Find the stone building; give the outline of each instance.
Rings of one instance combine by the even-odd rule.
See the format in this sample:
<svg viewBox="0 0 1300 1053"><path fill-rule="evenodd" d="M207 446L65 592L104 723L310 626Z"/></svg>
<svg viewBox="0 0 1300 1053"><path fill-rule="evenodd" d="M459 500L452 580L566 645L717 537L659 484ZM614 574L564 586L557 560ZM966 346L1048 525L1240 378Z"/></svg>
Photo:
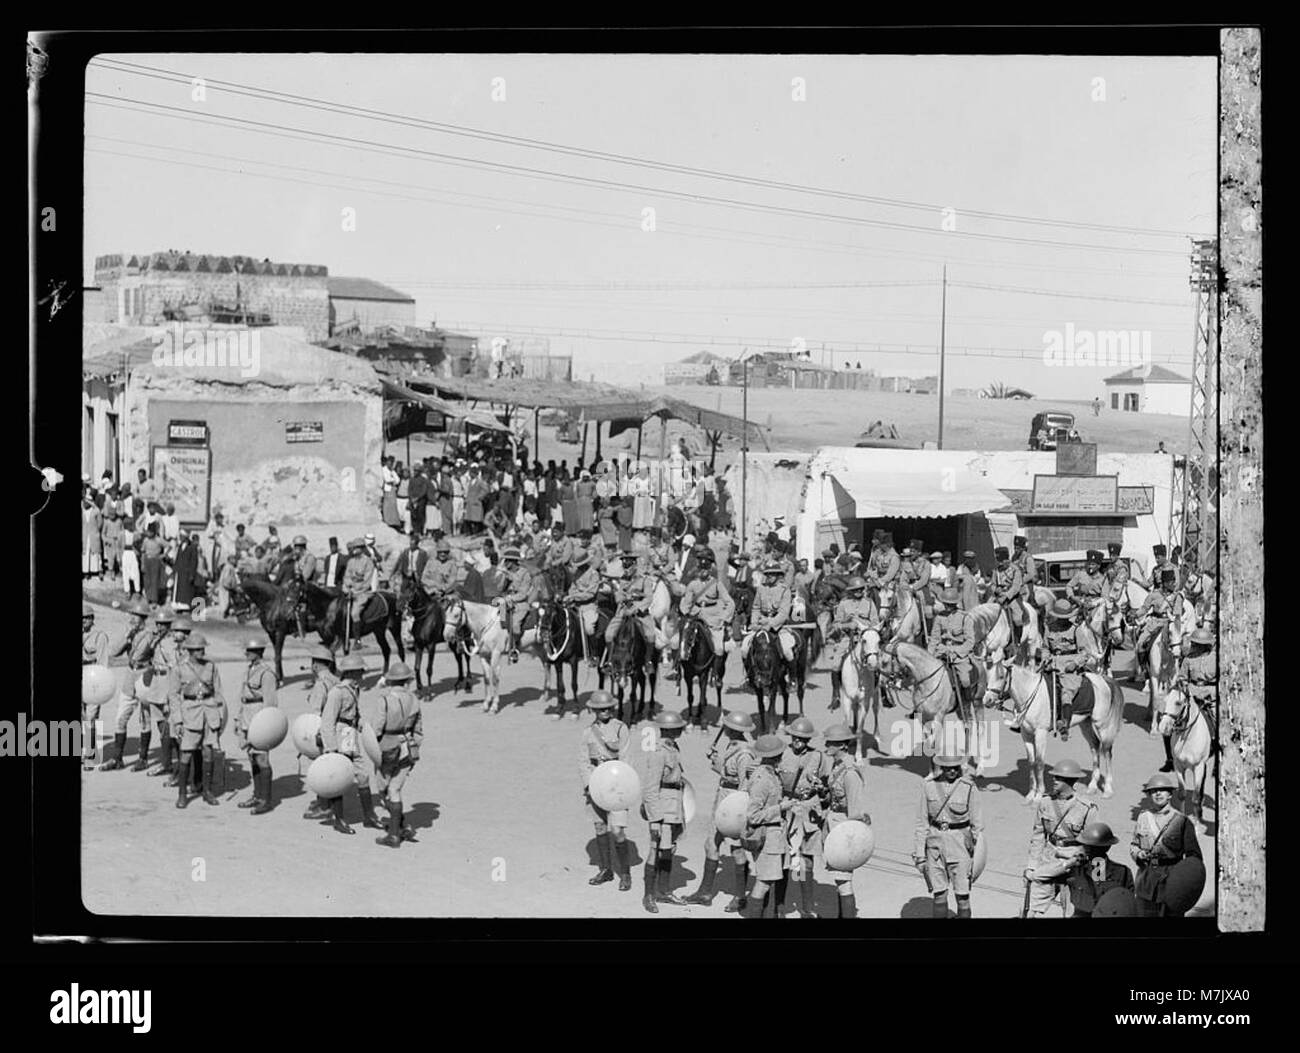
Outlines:
<svg viewBox="0 0 1300 1053"><path fill-rule="evenodd" d="M414 298L371 279L351 277L328 277L327 284L329 299L329 319L331 336L345 329L355 329L365 332L384 327L398 327L414 326L416 321L416 304Z"/></svg>

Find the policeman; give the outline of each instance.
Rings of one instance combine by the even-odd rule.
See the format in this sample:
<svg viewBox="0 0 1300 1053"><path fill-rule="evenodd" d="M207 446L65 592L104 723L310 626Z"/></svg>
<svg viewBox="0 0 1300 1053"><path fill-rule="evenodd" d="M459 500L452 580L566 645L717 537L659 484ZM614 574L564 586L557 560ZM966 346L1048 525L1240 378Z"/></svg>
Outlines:
<svg viewBox="0 0 1300 1053"><path fill-rule="evenodd" d="M902 568L902 576L917 599L922 605L923 613L927 613L932 568L930 562L926 557L923 540L913 538L907 547L911 555ZM929 618L925 617L925 629L929 624Z"/></svg>
<svg viewBox="0 0 1300 1053"><path fill-rule="evenodd" d="M1022 598L1030 602L1033 597L1033 590L1036 583L1037 568L1034 558L1028 550L1026 537L1017 535L1013 539L1013 545L1014 553L1011 562L1020 570L1022 582Z"/></svg>
<svg viewBox="0 0 1300 1053"><path fill-rule="evenodd" d="M649 652L656 649L656 626L650 612L658 580L646 573L643 563L630 551L625 550L620 553L620 565L625 576L617 589L617 608L606 629L605 640L607 645L612 644L627 617L633 618Z"/></svg>
<svg viewBox="0 0 1300 1053"><path fill-rule="evenodd" d="M118 770L122 768L128 725L131 715L136 714L139 734L139 759L131 770L142 771L147 769L150 737L147 703L142 707L139 699L140 679L150 669L156 634L145 628L150 609L142 598L138 598L128 606L129 624L122 642L110 650L109 658L125 656L127 663L127 673L123 674L119 693L112 755L101 766L101 770Z"/></svg>
<svg viewBox="0 0 1300 1053"><path fill-rule="evenodd" d="M1058 883L1075 869L1084 859L1084 852L1077 839L1085 827L1097 820L1097 805L1075 795L1076 783L1085 778L1085 773L1075 761L1067 759L1049 767L1053 780L1052 797L1039 799L1029 845L1026 869L1028 918L1042 917L1055 899Z"/></svg>
<svg viewBox="0 0 1300 1053"><path fill-rule="evenodd" d="M335 653L321 643L310 646L309 654L313 679L307 696L307 711L321 716L329 692L339 681L335 668ZM308 808L303 817L310 820L319 820L332 818L332 813L329 802L317 795L315 800Z"/></svg>
<svg viewBox="0 0 1300 1053"><path fill-rule="evenodd" d="M94 610L89 604L83 603L83 641L82 662L83 666L96 665L107 667L109 645L107 636L104 631L94 628ZM96 724L101 706L82 704L82 723L84 734L83 757L83 770L91 771L95 768L94 759L96 751Z"/></svg>
<svg viewBox="0 0 1300 1053"><path fill-rule="evenodd" d="M520 565L520 550L516 547L507 547L503 552L505 586L496 603L508 632L511 643L509 658L512 663L517 663L519 656L518 647L523 618L516 616L516 611L526 608L535 598L535 589L532 574Z"/></svg>
<svg viewBox="0 0 1300 1053"><path fill-rule="evenodd" d="M375 774L375 783L389 813L387 835L376 839L376 843L386 847L399 848L404 841L416 842L413 830L405 823L401 791L419 757L423 736L422 715L418 699L407 686L415 674L404 662L400 661L391 666L385 677L386 685L379 696L377 726L381 759Z"/></svg>
<svg viewBox="0 0 1300 1053"><path fill-rule="evenodd" d="M591 638L596 628L598 613L596 601L601 584L600 575L591 562L588 552L582 548L574 549L572 565L572 583L564 597L564 602L578 609L583 632L582 637L584 655L589 665L597 665Z"/></svg>
<svg viewBox="0 0 1300 1053"><path fill-rule="evenodd" d="M580 768L585 808L594 826L596 844L600 867L596 875L589 879L589 885L598 885L614 880L613 857L611 850L611 837L618 861L619 891L629 891L632 885L626 835L629 817L627 810L606 811L593 801L588 786L592 772L603 763L612 760L626 760L630 741L630 729L613 714L617 704L608 691L596 690L590 696L586 705L596 717L583 733L580 745Z"/></svg>
<svg viewBox="0 0 1300 1053"><path fill-rule="evenodd" d="M741 643L742 660L747 659L755 633L761 631L776 632L782 655L787 663L793 663L795 641L793 633L784 627L790 618L792 600L790 590L782 580L785 569L778 561L770 560L763 566L763 580L756 592L753 603L753 612L749 630L744 636Z"/></svg>
<svg viewBox="0 0 1300 1053"><path fill-rule="evenodd" d="M169 700L172 733L178 744L181 758L176 779L178 794L176 807L185 808L189 802L190 772L201 763L201 794L205 804L214 805L220 803L213 791L215 752L228 722L228 709L222 693L219 674L215 663L205 660L206 639L197 633L185 640L184 647L186 654L178 668Z"/></svg>
<svg viewBox="0 0 1300 1053"><path fill-rule="evenodd" d="M928 642L928 649L931 654L944 660L948 667L957 695L959 712L964 711L965 702L979 680L972 655L976 631L971 610L960 607L961 595L956 588L945 588L941 594L933 631Z"/></svg>
<svg viewBox="0 0 1300 1053"><path fill-rule="evenodd" d="M727 561L734 570L734 575L731 581L731 593L736 594L745 594L754 592L753 570L750 553L740 552ZM745 617L746 623L752 608L752 602L746 611Z"/></svg>
<svg viewBox="0 0 1300 1053"><path fill-rule="evenodd" d="M372 586L376 568L368 553L363 538L354 538L348 542L348 558L341 583L341 592L351 598L345 618L344 633L345 639L350 639L372 594Z"/></svg>
<svg viewBox="0 0 1300 1053"><path fill-rule="evenodd" d="M646 755L646 780L643 792L643 806L649 826L650 844L645 867L643 906L647 912L658 913L657 903L685 905L685 901L671 891L671 875L674 849L684 826L683 793L684 776L678 740L686 724L680 713L664 710L655 716L656 735L654 749Z"/></svg>
<svg viewBox="0 0 1300 1053"><path fill-rule="evenodd" d="M1093 609L1102 599L1105 591L1106 583L1100 572L1101 554L1098 550L1087 550L1085 567L1074 574L1066 588L1066 596L1081 608L1082 615L1085 620L1091 615Z"/></svg>
<svg viewBox="0 0 1300 1053"><path fill-rule="evenodd" d="M305 536L299 535L294 537L292 545L294 556L294 578L296 583L297 595L294 612L298 628L298 635L303 636L306 632L305 618L306 600L306 591L303 587L304 583L315 581L318 566L316 558L307 548L307 540Z"/></svg>
<svg viewBox="0 0 1300 1053"><path fill-rule="evenodd" d="M1150 796L1152 807L1139 813L1132 842L1131 854L1138 867L1135 889L1139 916L1182 916L1169 913L1163 904L1165 882L1172 866L1185 858L1203 858L1192 822L1180 811L1173 807L1172 798L1179 785L1174 775L1161 772L1150 777L1142 787Z"/></svg>
<svg viewBox="0 0 1300 1053"><path fill-rule="evenodd" d="M844 723L838 723L829 728L823 736L830 765L823 794L824 814L823 841L837 825L848 820L856 820L871 825L871 818L866 809L865 784L861 773L852 756L858 737ZM834 871L828 865L828 870L837 887L837 917L846 919L857 918L851 872Z"/></svg>
<svg viewBox="0 0 1300 1053"><path fill-rule="evenodd" d="M1196 611L1198 624L1206 611L1207 601L1213 598L1205 596L1204 578L1199 569L1197 550L1193 548L1188 551L1178 569L1178 587L1180 593L1191 607Z"/></svg>
<svg viewBox="0 0 1300 1053"><path fill-rule="evenodd" d="M842 680L840 669L844 655L855 646L862 633L867 630L879 627L879 614L874 602L866 593L866 581L860 576L855 575L846 582L844 595L836 605L829 629L826 659L831 665L832 699L829 707L834 710L840 703Z"/></svg>
<svg viewBox="0 0 1300 1053"><path fill-rule="evenodd" d="M728 913L742 912L747 904L748 865L744 845L739 839L729 839L718 831L715 824L716 811L724 798L734 792L746 790L751 773L758 763L749 737L754 727L753 719L746 712L734 711L725 715L721 730L727 741L720 753L716 741L708 753L708 760L720 779L712 808L709 814L705 845L706 858L699 888L685 902L709 906L713 899L717 872L720 865L720 850L725 841L732 840L731 853L736 880L735 893L725 908Z"/></svg>
<svg viewBox="0 0 1300 1053"><path fill-rule="evenodd" d="M435 559L426 565L421 582L426 591L444 604L454 593L459 580L456 564L451 560L451 545L445 538L437 541L435 547Z"/></svg>
<svg viewBox="0 0 1300 1053"><path fill-rule="evenodd" d="M1011 623L1014 643L1019 645L1026 618L1020 601L1024 585L1019 567L1011 562L1008 549L1004 546L997 546L995 550L996 569L993 576L990 601L1000 604L1007 613Z"/></svg>
<svg viewBox="0 0 1300 1053"><path fill-rule="evenodd" d="M707 627L715 655L722 658L727 650L724 640L724 632L735 616L735 606L733 600L717 579L714 563L710 553L699 565L696 578L687 585L680 602L681 613L684 618L697 617Z"/></svg>
<svg viewBox="0 0 1300 1053"><path fill-rule="evenodd" d="M1177 592L1177 572L1171 568L1160 572L1159 589L1149 592L1134 618L1134 623L1141 627L1135 645L1137 659L1145 680L1149 673L1149 652L1154 640L1176 615L1182 601Z"/></svg>
<svg viewBox="0 0 1300 1053"><path fill-rule="evenodd" d="M322 713L320 736L324 753L337 752L348 758L352 762L354 780L361 806L364 827L383 829L374 811L366 769L361 757L359 737L360 712L359 695L365 662L357 655L347 655L338 660L337 667L341 678L328 692ZM344 818L344 797L340 795L330 800L334 830L344 834L356 833Z"/></svg>
<svg viewBox="0 0 1300 1053"><path fill-rule="evenodd" d="M272 775L269 751L258 750L249 743L247 733L252 719L265 707L278 707L277 679L273 665L265 660L266 640L255 636L245 644L245 655L249 662L241 687L240 703L235 722L238 747L248 752L252 789L251 796L236 807L252 810L252 814L259 815L271 811L273 802Z"/></svg>
<svg viewBox="0 0 1300 1053"><path fill-rule="evenodd" d="M1179 671L1179 678L1185 685L1187 693L1204 709L1217 716L1218 676L1218 664L1214 634L1206 628L1198 628L1190 634L1188 652L1183 659Z"/></svg>
<svg viewBox="0 0 1300 1053"><path fill-rule="evenodd" d="M787 815L796 808L794 799L785 797L776 766L785 751L785 743L777 735L763 735L758 738L754 751L760 762L751 774L747 791L750 798L747 814L747 835L755 861L755 881L752 899L758 903L757 909L751 905L741 917L784 917L784 902L789 870L789 847L786 838Z"/></svg>
<svg viewBox="0 0 1300 1053"><path fill-rule="evenodd" d="M160 768L147 774L151 777L168 776L166 785L173 785L179 757L173 758L169 696L175 686L176 672L183 656L172 629L175 615L165 606L154 614L155 636L152 663L152 676L146 701L150 717L155 723L159 732Z"/></svg>
<svg viewBox="0 0 1300 1053"><path fill-rule="evenodd" d="M982 581L974 550L967 550L962 553L962 563L956 570L956 587L959 593L959 601L957 605L961 611L973 611L979 604Z"/></svg>
<svg viewBox="0 0 1300 1053"><path fill-rule="evenodd" d="M1055 675L1057 691L1058 730L1063 741L1067 741L1074 698L1082 684L1082 672L1091 667L1092 659L1080 637L1083 626L1075 622L1076 610L1068 599L1057 599L1048 611L1044 642L1048 651L1048 670ZM1020 714L1010 724L1011 731L1018 731L1020 726Z"/></svg>
<svg viewBox="0 0 1300 1053"><path fill-rule="evenodd" d="M936 769L924 778L914 831L913 862L920 870L932 894L934 918L948 917L948 891L950 886L955 894L958 918L971 918L970 895L975 844L984 832L978 790L972 776L965 769L965 758L953 755L941 755L936 760Z"/></svg>
<svg viewBox="0 0 1300 1053"><path fill-rule="evenodd" d="M874 546L867 564L865 576L869 587L876 589L879 595L886 596L891 595L901 569L901 560L893 545L892 533L888 531L880 531L879 546Z"/></svg>
<svg viewBox="0 0 1300 1053"><path fill-rule="evenodd" d="M1152 545L1153 561L1150 577L1145 577L1135 572L1132 573L1132 579L1148 591L1159 588L1163 572L1168 569L1177 572L1178 568L1169 559L1167 555L1167 547L1163 544Z"/></svg>
<svg viewBox="0 0 1300 1053"><path fill-rule="evenodd" d="M1106 892L1118 887L1135 892L1133 876L1128 867L1109 859L1107 851L1119 841L1108 825L1102 822L1094 822L1084 829L1077 839L1086 852L1085 861L1067 878L1073 910L1073 918L1090 918L1097 903Z"/></svg>
<svg viewBox="0 0 1300 1053"><path fill-rule="evenodd" d="M801 887L799 918L815 918L816 887L813 863L815 855L821 851L823 812L822 798L830 765L824 753L810 746L816 729L810 720L802 716L795 719L789 727L790 745L777 768L786 796L796 803L787 816L786 838L789 848L791 876L798 879Z"/></svg>
<svg viewBox="0 0 1300 1053"><path fill-rule="evenodd" d="M193 622L188 615L182 613L177 615L171 626L171 635L177 646L176 655L177 673L179 677L179 667L188 657L186 643L193 629ZM202 766L196 763L191 766L192 785L189 792L193 795L199 795L202 791ZM175 785L175 777L167 781L166 785Z"/></svg>
<svg viewBox="0 0 1300 1053"><path fill-rule="evenodd" d="M1122 599L1122 593L1131 577L1128 559L1122 556L1122 542L1111 541L1107 544L1109 565L1104 573L1105 587L1102 593L1109 599L1118 602Z"/></svg>

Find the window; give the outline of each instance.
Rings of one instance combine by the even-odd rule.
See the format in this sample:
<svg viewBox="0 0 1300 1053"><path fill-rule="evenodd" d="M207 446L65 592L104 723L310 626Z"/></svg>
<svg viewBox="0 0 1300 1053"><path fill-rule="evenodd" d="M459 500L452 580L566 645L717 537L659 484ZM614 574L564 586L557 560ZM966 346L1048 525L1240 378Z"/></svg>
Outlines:
<svg viewBox="0 0 1300 1053"><path fill-rule="evenodd" d="M1125 393L1125 411L1139 411L1140 407L1140 395L1136 392Z"/></svg>
<svg viewBox="0 0 1300 1053"><path fill-rule="evenodd" d="M1119 409L1119 392L1112 392L1111 397L1111 407L1114 411Z"/></svg>

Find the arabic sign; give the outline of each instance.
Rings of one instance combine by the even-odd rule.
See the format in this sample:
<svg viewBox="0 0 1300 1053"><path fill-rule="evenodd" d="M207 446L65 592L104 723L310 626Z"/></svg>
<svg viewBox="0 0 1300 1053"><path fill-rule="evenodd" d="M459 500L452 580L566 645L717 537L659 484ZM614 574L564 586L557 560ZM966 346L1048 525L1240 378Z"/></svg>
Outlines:
<svg viewBox="0 0 1300 1053"><path fill-rule="evenodd" d="M286 443L296 443L324 442L323 421L291 421L286 423Z"/></svg>
<svg viewBox="0 0 1300 1053"><path fill-rule="evenodd" d="M1118 514L1133 516L1154 514L1154 487L1144 486L1119 486L1118 491ZM1008 497L1008 504L1004 510L1023 516L1033 515L1033 491L1029 489L1014 489L1004 488L1003 493Z"/></svg>
<svg viewBox="0 0 1300 1053"><path fill-rule="evenodd" d="M1035 475L1031 510L1033 514L1071 514L1078 515L1115 514L1119 509L1117 476L1083 476Z"/></svg>
<svg viewBox="0 0 1300 1053"><path fill-rule="evenodd" d="M211 449L190 446L153 446L152 451L152 478L158 488L160 504L171 503L175 505L177 519L183 525L206 525L209 518L211 479Z"/></svg>

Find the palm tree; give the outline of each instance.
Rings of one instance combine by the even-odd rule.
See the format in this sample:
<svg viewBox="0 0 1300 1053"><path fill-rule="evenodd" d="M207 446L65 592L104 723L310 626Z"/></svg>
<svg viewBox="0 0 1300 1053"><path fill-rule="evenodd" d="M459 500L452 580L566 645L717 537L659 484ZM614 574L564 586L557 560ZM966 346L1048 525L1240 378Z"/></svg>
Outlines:
<svg viewBox="0 0 1300 1053"><path fill-rule="evenodd" d="M996 381L991 383L984 389L980 393L981 397L993 399L1006 399L1008 391L1008 385L1000 381Z"/></svg>

